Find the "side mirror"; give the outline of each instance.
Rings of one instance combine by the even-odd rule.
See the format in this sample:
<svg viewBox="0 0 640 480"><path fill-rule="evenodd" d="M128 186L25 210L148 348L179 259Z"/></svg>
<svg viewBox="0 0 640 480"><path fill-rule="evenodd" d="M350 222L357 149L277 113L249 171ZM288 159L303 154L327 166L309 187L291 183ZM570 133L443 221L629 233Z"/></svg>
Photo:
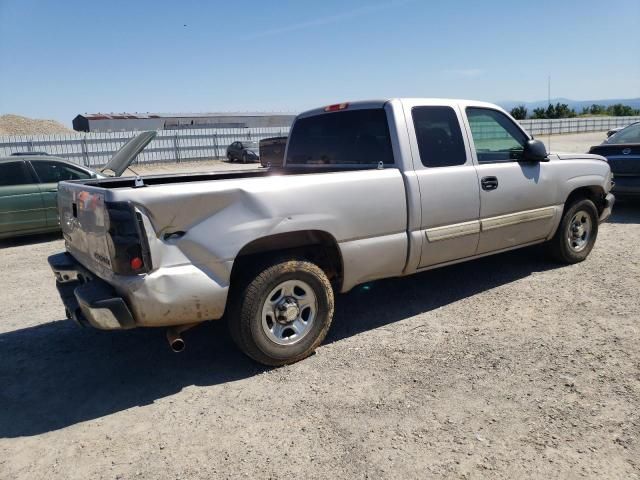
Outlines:
<svg viewBox="0 0 640 480"><path fill-rule="evenodd" d="M522 156L522 161L529 162L544 162L549 160L547 151L545 146L543 142L533 139L535 140L528 140L525 145Z"/></svg>

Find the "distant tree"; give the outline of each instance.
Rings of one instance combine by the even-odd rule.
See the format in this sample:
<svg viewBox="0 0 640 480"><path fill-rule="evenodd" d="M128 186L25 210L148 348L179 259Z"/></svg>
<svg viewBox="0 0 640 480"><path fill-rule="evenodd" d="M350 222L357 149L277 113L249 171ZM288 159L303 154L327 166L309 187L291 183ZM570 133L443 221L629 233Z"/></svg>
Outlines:
<svg viewBox="0 0 640 480"><path fill-rule="evenodd" d="M547 119L570 118L577 116L576 110L572 109L566 104L562 104L558 102L554 106L553 104L549 104L546 109L541 107L533 110L533 118L540 119Z"/></svg>
<svg viewBox="0 0 640 480"><path fill-rule="evenodd" d="M548 118L546 115L546 109L541 107L537 108L536 107L533 111L533 118L538 119L543 119Z"/></svg>
<svg viewBox="0 0 640 480"><path fill-rule="evenodd" d="M556 114L556 110L554 105L553 104L549 104L546 110L545 114L545 118L552 119L557 118Z"/></svg>
<svg viewBox="0 0 640 480"><path fill-rule="evenodd" d="M563 104L557 103L555 107L555 117L551 117L554 118L571 118L576 116L577 115L574 109L569 108L568 104Z"/></svg>
<svg viewBox="0 0 640 480"><path fill-rule="evenodd" d="M527 108L523 105L519 105L521 106L514 107L510 112L513 117L517 120L523 120L527 118L528 112Z"/></svg>
<svg viewBox="0 0 640 480"><path fill-rule="evenodd" d="M603 105L593 104L589 107L585 107L581 110L583 115L599 115L622 116L631 116L640 115L640 109L635 109L625 104L620 104L611 105L607 107ZM541 107L533 110L532 118L537 119L547 119L572 118L577 116L576 110L571 108L566 104L558 103L554 104L550 104L545 108ZM512 115L514 113L512 109Z"/></svg>
<svg viewBox="0 0 640 480"><path fill-rule="evenodd" d="M615 104L610 106L606 109L606 113L613 116L632 116L638 111L627 105L625 105L618 103L620 104Z"/></svg>

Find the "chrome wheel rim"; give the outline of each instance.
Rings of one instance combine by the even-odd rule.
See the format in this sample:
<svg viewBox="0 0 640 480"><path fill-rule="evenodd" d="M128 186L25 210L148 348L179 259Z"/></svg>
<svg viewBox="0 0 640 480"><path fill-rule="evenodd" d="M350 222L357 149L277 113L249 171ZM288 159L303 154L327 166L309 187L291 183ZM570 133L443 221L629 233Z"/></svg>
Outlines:
<svg viewBox="0 0 640 480"><path fill-rule="evenodd" d="M586 211L580 210L574 214L568 226L567 239L569 246L573 251L578 252L582 251L588 244L592 234L592 221L590 216Z"/></svg>
<svg viewBox="0 0 640 480"><path fill-rule="evenodd" d="M262 328L268 339L279 345L292 345L298 343L310 332L318 311L317 298L313 290L306 282L299 280L287 280L276 286L267 296L262 309Z"/></svg>

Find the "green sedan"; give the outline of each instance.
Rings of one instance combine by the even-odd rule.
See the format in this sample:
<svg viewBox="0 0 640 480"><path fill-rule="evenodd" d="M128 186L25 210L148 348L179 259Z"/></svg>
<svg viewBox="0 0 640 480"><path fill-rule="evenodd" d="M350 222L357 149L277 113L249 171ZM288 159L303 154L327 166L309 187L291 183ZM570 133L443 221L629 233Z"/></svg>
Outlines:
<svg viewBox="0 0 640 480"><path fill-rule="evenodd" d="M128 142L117 152L99 173L61 158L45 155L23 155L0 158L0 239L32 234L59 231L60 229L57 206L57 184L61 181L106 177L106 171L113 176L121 176L141 150L155 137L156 131L142 133Z"/></svg>

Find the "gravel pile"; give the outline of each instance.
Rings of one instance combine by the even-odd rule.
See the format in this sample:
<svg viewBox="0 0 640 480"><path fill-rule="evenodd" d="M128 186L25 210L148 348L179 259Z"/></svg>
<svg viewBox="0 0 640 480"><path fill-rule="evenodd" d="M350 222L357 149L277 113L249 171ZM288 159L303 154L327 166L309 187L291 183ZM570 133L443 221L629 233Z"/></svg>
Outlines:
<svg viewBox="0 0 640 480"><path fill-rule="evenodd" d="M72 133L74 132L55 120L34 119L12 114L0 115L0 135L30 135L45 134Z"/></svg>

